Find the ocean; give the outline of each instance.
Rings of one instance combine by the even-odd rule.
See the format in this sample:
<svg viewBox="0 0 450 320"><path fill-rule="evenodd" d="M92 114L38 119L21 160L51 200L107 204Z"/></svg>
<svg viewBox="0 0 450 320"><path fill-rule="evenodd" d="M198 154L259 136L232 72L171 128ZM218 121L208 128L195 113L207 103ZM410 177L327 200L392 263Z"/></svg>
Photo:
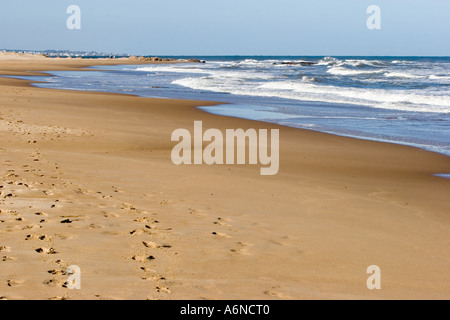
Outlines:
<svg viewBox="0 0 450 320"><path fill-rule="evenodd" d="M208 112L221 115L264 121L294 127L365 139L410 145L445 154L450 156L450 57L309 57L218 56L214 57L171 57L176 58L194 58L205 60L203 64L141 65L128 65L93 67L91 72L50 72L51 77L25 77L46 82L34 85L49 88L123 93L147 97L175 98L216 101L225 103L218 106L201 108Z"/></svg>

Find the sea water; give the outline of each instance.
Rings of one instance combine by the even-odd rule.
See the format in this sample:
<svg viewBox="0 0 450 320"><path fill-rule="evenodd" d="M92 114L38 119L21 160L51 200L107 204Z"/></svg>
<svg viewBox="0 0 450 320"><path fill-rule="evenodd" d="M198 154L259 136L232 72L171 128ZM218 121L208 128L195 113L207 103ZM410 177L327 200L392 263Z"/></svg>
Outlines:
<svg viewBox="0 0 450 320"><path fill-rule="evenodd" d="M270 122L295 127L366 139L391 142L416 146L450 156L450 57L261 57L230 57L193 57L207 61L203 64L160 64L150 65L94 67L92 71L50 72L51 77L39 78L42 82L35 86L51 88L123 93L151 97L192 99L225 102L221 105L201 109L216 114Z"/></svg>

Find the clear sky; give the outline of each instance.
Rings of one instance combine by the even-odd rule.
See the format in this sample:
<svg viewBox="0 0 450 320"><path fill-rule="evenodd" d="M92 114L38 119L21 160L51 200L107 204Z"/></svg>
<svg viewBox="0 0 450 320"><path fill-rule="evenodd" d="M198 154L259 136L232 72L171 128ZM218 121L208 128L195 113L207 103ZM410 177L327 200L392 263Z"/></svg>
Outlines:
<svg viewBox="0 0 450 320"><path fill-rule="evenodd" d="M3 0L0 6L0 49L43 50L48 49L94 51L148 55L431 55L450 56L450 0L275 0L68 0L19 0L9 1ZM381 9L381 30L369 30L366 25L368 5L377 4ZM66 21L69 16L66 12L68 5L78 5L81 10L81 30L69 30L66 26Z"/></svg>

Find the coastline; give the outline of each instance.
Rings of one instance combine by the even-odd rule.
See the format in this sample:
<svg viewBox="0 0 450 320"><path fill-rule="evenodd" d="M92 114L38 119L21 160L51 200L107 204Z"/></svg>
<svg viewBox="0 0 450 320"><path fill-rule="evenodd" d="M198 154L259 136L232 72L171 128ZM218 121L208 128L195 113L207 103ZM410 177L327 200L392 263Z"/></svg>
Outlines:
<svg viewBox="0 0 450 320"><path fill-rule="evenodd" d="M413 74L422 74L426 63L423 59L405 60L396 60L386 57L382 59L362 57L355 60L332 57L325 57L308 60L309 66L304 66L302 57L293 62L286 62L280 57L258 57L253 59L239 60L235 58L211 58L207 64L195 64L94 67L88 68L101 71L83 73L70 71L64 72L47 72L57 77L22 77L22 79L44 81L33 85L39 87L83 91L93 91L132 94L143 97L213 101L219 101L228 104L201 108L214 114L270 122L276 124L365 139L413 146L450 156L449 131L446 125L450 120L450 114L445 111L446 97L439 94L444 87L445 77L435 78L442 66L447 64L446 60L432 59L433 71L427 71L427 76ZM355 87L348 90L345 80L368 83L365 89ZM428 90L407 91L410 86L428 87ZM347 101L352 94L363 100ZM316 98L312 92L322 92ZM377 79L370 79L375 72Z"/></svg>
<svg viewBox="0 0 450 320"><path fill-rule="evenodd" d="M30 81L0 78L2 148L0 154L3 178L0 245L10 248L1 254L15 259L1 262L0 295L9 298L41 299L66 297L72 299L119 298L134 299L278 299L408 299L449 298L448 245L450 181L432 175L449 172L449 157L406 146L356 139L242 119L217 116L201 111L196 107L219 104L213 102L144 98L115 94L44 89L30 86ZM273 177L261 177L256 166L174 166L170 159L170 133L177 128L192 128L193 120L201 120L210 128L275 128L280 130L280 173ZM53 70L79 70L83 66L124 63L120 61L88 61L73 59L26 59L13 63L0 60L1 75L34 75ZM79 265L83 271L83 289L77 292L60 287L65 277L62 270L71 264ZM383 277L383 290L375 292L366 289L366 268L374 264L381 265ZM57 255L40 254L35 251L38 247L55 248ZM73 219L71 224L60 224L65 219ZM34 214L38 211L48 215L43 218ZM43 235L48 235L48 241L38 239ZM157 259L146 261L150 253Z"/></svg>

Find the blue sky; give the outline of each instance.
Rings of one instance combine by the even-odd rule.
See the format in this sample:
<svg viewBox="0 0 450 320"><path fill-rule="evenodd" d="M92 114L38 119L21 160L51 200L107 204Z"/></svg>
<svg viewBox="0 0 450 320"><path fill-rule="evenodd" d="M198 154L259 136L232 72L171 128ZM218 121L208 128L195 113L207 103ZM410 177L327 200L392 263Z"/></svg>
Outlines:
<svg viewBox="0 0 450 320"><path fill-rule="evenodd" d="M322 0L307 1L297 0L138 0L40 0L15 0L1 3L0 12L0 48L41 50L52 49L95 51L149 55L435 55L450 56L450 0ZM381 30L369 30L365 24L369 16L366 12L367 7L374 4L381 8ZM67 30L67 7L74 4L81 8L81 30Z"/></svg>

